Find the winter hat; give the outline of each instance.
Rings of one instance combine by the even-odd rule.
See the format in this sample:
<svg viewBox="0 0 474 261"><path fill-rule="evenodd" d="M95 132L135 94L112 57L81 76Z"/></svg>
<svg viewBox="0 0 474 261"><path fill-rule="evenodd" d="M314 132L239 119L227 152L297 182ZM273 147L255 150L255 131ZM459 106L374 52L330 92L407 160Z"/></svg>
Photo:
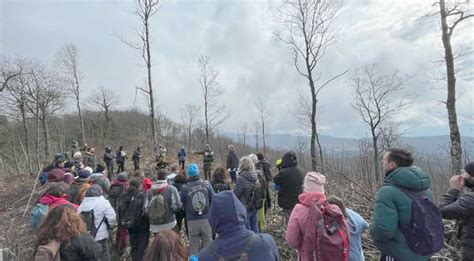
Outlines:
<svg viewBox="0 0 474 261"><path fill-rule="evenodd" d="M197 164L192 163L194 164L189 164L187 168L187 173L189 177L198 176L199 174L199 169L197 165Z"/></svg>
<svg viewBox="0 0 474 261"><path fill-rule="evenodd" d="M102 190L100 186L96 184L94 184L88 189L85 195L85 197L98 197L102 196Z"/></svg>
<svg viewBox="0 0 474 261"><path fill-rule="evenodd" d="M122 173L118 174L117 179L119 181L127 181L128 179L128 173L126 172L120 172Z"/></svg>
<svg viewBox="0 0 474 261"><path fill-rule="evenodd" d="M82 155L80 151L78 151L73 154L73 158L76 160L78 160L82 158Z"/></svg>
<svg viewBox="0 0 474 261"><path fill-rule="evenodd" d="M72 174L68 172L64 174L64 182L69 185L73 182L74 178L73 174Z"/></svg>
<svg viewBox="0 0 474 261"><path fill-rule="evenodd" d="M93 169L92 168L87 166L87 167L84 168L84 170L86 170L90 172L91 173L93 173Z"/></svg>
<svg viewBox="0 0 474 261"><path fill-rule="evenodd" d="M56 168L50 171L49 170L48 177L48 182L59 182L64 181L64 176L65 172L62 169Z"/></svg>
<svg viewBox="0 0 474 261"><path fill-rule="evenodd" d="M84 179L88 178L90 176L91 172L86 169L83 169L78 172L78 177Z"/></svg>
<svg viewBox="0 0 474 261"><path fill-rule="evenodd" d="M69 185L63 182L56 182L49 184L46 194L49 194L56 197L59 197L66 193L69 189Z"/></svg>
<svg viewBox="0 0 474 261"><path fill-rule="evenodd" d="M471 176L474 176L474 161L471 162L465 165L464 169L466 173L467 173Z"/></svg>
<svg viewBox="0 0 474 261"><path fill-rule="evenodd" d="M319 192L324 193L324 185L326 182L326 177L323 175L319 173L315 172L308 172L305 177L304 180L304 192Z"/></svg>
<svg viewBox="0 0 474 261"><path fill-rule="evenodd" d="M99 163L98 163L94 172L97 173L101 173L105 170L105 166L103 164Z"/></svg>

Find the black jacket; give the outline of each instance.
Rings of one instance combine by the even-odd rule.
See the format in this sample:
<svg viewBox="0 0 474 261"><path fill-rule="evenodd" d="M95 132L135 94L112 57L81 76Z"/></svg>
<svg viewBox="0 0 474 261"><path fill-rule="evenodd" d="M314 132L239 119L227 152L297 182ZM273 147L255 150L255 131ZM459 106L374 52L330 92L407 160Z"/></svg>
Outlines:
<svg viewBox="0 0 474 261"><path fill-rule="evenodd" d="M261 160L259 162L258 160L256 167L262 171L264 175L267 182L271 181L272 180L271 167L267 160Z"/></svg>
<svg viewBox="0 0 474 261"><path fill-rule="evenodd" d="M233 150L229 152L227 156L227 163L226 165L227 169L237 169L239 165L239 158L235 151L233 151Z"/></svg>
<svg viewBox="0 0 474 261"><path fill-rule="evenodd" d="M278 193L278 205L282 208L288 210L292 210L294 206L298 203L298 197L303 191L303 185L304 175L301 169L297 165L296 156L294 152L286 152L282 158L281 168L279 172L273 179L275 184L280 185L280 189Z"/></svg>
<svg viewBox="0 0 474 261"><path fill-rule="evenodd" d="M68 261L93 261L100 260L102 256L102 248L100 244L96 242L92 236L88 232L84 232L84 233L77 237L70 237L70 244L66 245L67 244L62 244L60 248L60 252L61 260Z"/></svg>
<svg viewBox="0 0 474 261"><path fill-rule="evenodd" d="M473 248L474 246L474 192L468 188L461 196L459 190L455 189L450 189L443 197L442 203L440 204L440 208L443 218L448 219L457 219L459 222L459 226L458 237L463 245Z"/></svg>

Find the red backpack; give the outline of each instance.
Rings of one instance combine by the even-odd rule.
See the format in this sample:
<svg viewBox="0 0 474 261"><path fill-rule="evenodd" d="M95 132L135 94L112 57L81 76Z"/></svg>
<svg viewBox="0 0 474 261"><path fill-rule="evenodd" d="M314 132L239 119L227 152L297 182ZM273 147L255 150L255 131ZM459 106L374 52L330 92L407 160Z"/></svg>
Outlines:
<svg viewBox="0 0 474 261"><path fill-rule="evenodd" d="M314 199L309 205L309 217L313 226L308 227L304 240L309 240L309 242L313 242L313 257L319 261L347 261L349 254L349 234L347 224L343 215L338 206L326 202L322 203Z"/></svg>

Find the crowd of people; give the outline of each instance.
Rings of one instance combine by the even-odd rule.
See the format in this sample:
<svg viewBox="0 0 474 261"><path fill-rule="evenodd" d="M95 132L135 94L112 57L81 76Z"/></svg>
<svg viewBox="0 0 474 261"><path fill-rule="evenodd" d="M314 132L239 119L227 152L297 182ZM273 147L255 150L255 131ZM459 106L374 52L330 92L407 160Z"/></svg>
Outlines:
<svg viewBox="0 0 474 261"><path fill-rule="evenodd" d="M40 180L43 185L36 194L35 205L31 208L30 224L36 235L34 260L118 260L128 252L132 261L213 260L279 260L279 248L271 235L265 233L267 214L272 205L271 194L273 189L277 195L277 203L283 214L286 244L297 252L298 260L364 261L361 236L367 230L381 254L381 260L392 261L427 260L442 248L444 243L443 219L458 219L462 261L474 260L474 191L474 162L466 164L463 175L451 177L450 188L439 206L434 203L430 190L430 179L421 169L413 165L414 159L409 151L394 148L386 151L381 164L385 173L384 183L377 192L371 222L367 221L353 209L346 207L350 202L326 193L327 178L324 174L312 171L305 173L300 169L295 152L288 151L276 163L276 172L272 173L271 165L260 152L239 158L233 145L229 145L226 165L213 168L214 156L209 145L193 154L203 155L202 169L195 163L186 164L186 150L181 146L176 155L176 162L168 166L158 165L146 174L140 166L141 146L133 152L133 175L125 171L127 156L124 146L120 146L114 156L110 147L105 148L102 162L96 161L94 148L74 151L78 144L74 144L65 156L58 154L50 165L45 168ZM166 150L161 144L155 151L157 162L164 161Z"/></svg>

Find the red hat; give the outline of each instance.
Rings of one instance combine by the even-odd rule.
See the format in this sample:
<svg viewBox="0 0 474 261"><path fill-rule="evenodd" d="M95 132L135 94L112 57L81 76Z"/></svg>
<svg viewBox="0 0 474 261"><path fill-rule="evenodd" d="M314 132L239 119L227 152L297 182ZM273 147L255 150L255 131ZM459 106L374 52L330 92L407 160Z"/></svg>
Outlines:
<svg viewBox="0 0 474 261"><path fill-rule="evenodd" d="M65 172L61 169L57 168L50 171L49 170L48 177L48 182L57 182L64 181L64 176Z"/></svg>

